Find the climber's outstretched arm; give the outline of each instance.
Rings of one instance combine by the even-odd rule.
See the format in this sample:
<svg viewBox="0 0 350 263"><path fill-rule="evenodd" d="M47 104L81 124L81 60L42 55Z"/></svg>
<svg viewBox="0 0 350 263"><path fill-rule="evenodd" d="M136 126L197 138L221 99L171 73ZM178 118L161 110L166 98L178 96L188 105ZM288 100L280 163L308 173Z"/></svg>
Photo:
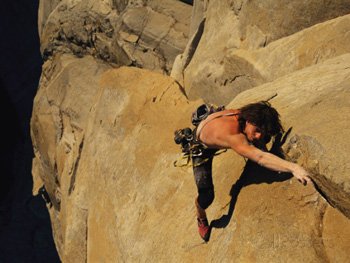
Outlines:
<svg viewBox="0 0 350 263"><path fill-rule="evenodd" d="M308 183L311 183L311 179L308 176L308 172L303 168L297 164L284 160L268 152L265 152L249 144L246 138L243 134L233 135L227 136L227 142L233 150L242 156L247 158L257 163L262 166L275 171L282 172L289 172L293 174L299 181L305 185Z"/></svg>

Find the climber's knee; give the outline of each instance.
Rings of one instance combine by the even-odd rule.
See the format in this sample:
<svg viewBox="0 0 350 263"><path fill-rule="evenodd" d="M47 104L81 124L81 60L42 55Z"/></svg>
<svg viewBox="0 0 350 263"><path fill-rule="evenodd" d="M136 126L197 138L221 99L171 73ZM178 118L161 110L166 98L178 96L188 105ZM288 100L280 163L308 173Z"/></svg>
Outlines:
<svg viewBox="0 0 350 263"><path fill-rule="evenodd" d="M214 188L212 187L208 188L206 188L198 189L198 196L197 201L199 205L202 209L207 209L212 203L215 197L214 192Z"/></svg>

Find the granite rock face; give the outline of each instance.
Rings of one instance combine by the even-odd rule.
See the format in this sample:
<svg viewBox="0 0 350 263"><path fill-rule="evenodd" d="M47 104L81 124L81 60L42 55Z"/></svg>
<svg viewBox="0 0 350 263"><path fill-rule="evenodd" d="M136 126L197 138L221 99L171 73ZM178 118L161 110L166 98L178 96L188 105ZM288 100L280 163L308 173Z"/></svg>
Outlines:
<svg viewBox="0 0 350 263"><path fill-rule="evenodd" d="M285 127L292 127L296 135L291 138L285 151L292 160L300 162L304 166L309 167L312 177L333 206L337 207L350 219L350 182L348 178L349 166L347 162L348 148L350 141L346 136L348 124L350 120L348 113L350 109L349 91L350 79L350 54L345 54L316 65L303 69L247 91L237 96L229 105L233 107L240 107L250 101L263 100L277 94L272 101L279 111L286 119Z"/></svg>
<svg viewBox="0 0 350 263"><path fill-rule="evenodd" d="M229 261L234 257L242 261L276 262L276 258L290 258L311 262L349 260L348 247L342 240L349 237L350 222L344 215L330 207L325 200L311 185L305 188L289 176L272 173L243 160L231 151L221 155L214 161L214 182L216 186L216 200L208 212L214 226L210 243L202 245L196 229L193 200L196 195L190 168L174 168L173 163L179 156L178 148L172 141L173 130L188 125L188 115L201 101L190 102L186 100L179 86L171 78L147 71L129 68L111 69L100 64L90 57L79 59L64 56L56 59L55 81L42 87L36 98L32 122L33 139L36 151L36 158L33 164L34 177L38 187L44 181L52 201L50 212L54 228L55 238L61 258L64 262L85 261L141 260L162 261L167 259L173 261L210 260ZM331 116L319 116L305 125L306 114L301 120L299 110L305 112L305 108L313 105L310 112L320 112L321 108L327 107L332 115L332 108L341 103L336 99L323 102L319 99L336 90L343 98L343 110L349 110L344 83L350 78L349 55L296 73L265 86L261 86L241 94L230 105L237 106L251 100L264 99L272 93L278 92L272 103L281 111L286 127L293 126L294 130L286 147L286 153L312 172L312 177L327 196L328 200L347 215L348 199L346 169L339 159L330 170L329 163L333 152L338 151L337 155L346 156L347 147L339 149L336 144L327 144L327 135L331 132L330 123L322 128L314 123L318 120L326 123ZM345 229L341 234L331 232L338 223L330 219L325 221L326 213L329 218L338 217ZM328 183L335 175L346 184L334 188ZM299 83L298 92L304 94L303 99L297 97L295 83ZM347 198L343 199L336 198L342 192ZM77 84L74 80L76 75L82 76ZM281 82L289 84L279 89ZM318 93L312 91L313 86L318 89ZM328 80L335 78L334 84Z"/></svg>
<svg viewBox="0 0 350 263"><path fill-rule="evenodd" d="M274 42L278 40L285 41L286 49L279 49L281 53L279 57L283 60L284 56L291 56L295 52L294 62L300 60L299 69L312 63L317 63L317 59L321 57L331 57L343 51L348 52L348 45L335 45L327 46L333 41L332 36L328 36L326 31L343 39L345 44L348 34L344 33L348 31L346 22L341 26L328 25L328 29L318 35L320 28L310 29L305 33L303 30L317 24L350 13L350 5L348 1L332 1L332 3L323 1L297 1L289 2L272 0L263 2L259 1L211 1L207 4L206 11L203 16L204 27L198 32L197 41L189 42L186 50L196 50L189 54L185 52L177 59L172 74L178 81L184 85L186 92L191 99L201 98L219 104L226 104L242 91L264 83L271 80L265 78L258 65L265 66L265 63L273 63L268 56L273 48ZM263 54L257 62L251 64L242 54L256 52ZM303 54L302 45L318 45L317 53ZM303 56L307 56L309 64L303 65ZM294 46L288 41L300 43ZM283 40L289 36L294 40ZM286 71L289 67L280 67ZM269 67L267 71L274 72ZM280 65L277 59L276 66ZM287 51L285 55L283 51Z"/></svg>
<svg viewBox="0 0 350 263"><path fill-rule="evenodd" d="M348 262L350 258L350 187L348 157L350 144L347 133L350 116L350 68L348 4L344 1L322 3L298 1L281 5L281 1L203 1L194 1L191 21L185 31L178 17L191 7L177 1L80 1L60 2L47 19L41 36L43 53L46 57L39 88L35 99L31 127L35 156L33 163L34 192L44 184L51 201L48 205L57 249L63 262L164 262L232 262L233 257L237 262ZM173 141L174 130L190 126L190 115L204 100L237 108L249 103L267 99L280 113L285 129L293 128L283 147L286 158L307 168L315 184L304 187L288 174L278 174L262 168L230 151L216 157L212 166L216 199L207 212L213 226L210 241L204 245L197 232L194 202L197 193L191 167L175 168L173 164L180 156L180 149ZM143 45L157 46L154 52L162 51L168 58L156 62L144 52L142 58L135 50ZM98 38L110 43L109 49L96 48ZM80 34L87 24L97 37ZM57 29L63 30L65 38L53 38ZM131 43L137 42L134 52L130 52ZM82 17L91 19L89 23L81 23ZM176 44L180 38L188 46ZM183 53L171 64L178 51ZM179 37L178 32L189 32ZM268 20L271 15L276 24ZM165 75L172 69L171 77Z"/></svg>
<svg viewBox="0 0 350 263"><path fill-rule="evenodd" d="M131 65L167 73L171 71L172 65L176 56L184 51L188 37L191 9L189 5L174 0L126 1L67 1L57 2L53 1L47 3L42 1L40 12L39 27L41 27L41 50L45 60L56 53L70 53L80 57L90 55L108 62L124 65Z"/></svg>

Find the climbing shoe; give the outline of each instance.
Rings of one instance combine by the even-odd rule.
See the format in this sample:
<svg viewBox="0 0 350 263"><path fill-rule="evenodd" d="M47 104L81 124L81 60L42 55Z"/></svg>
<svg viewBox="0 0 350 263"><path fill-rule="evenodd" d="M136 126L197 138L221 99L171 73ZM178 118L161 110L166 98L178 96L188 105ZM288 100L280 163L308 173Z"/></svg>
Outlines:
<svg viewBox="0 0 350 263"><path fill-rule="evenodd" d="M198 230L201 237L205 242L208 242L210 237L210 226L209 226L207 218L202 219L198 218L197 217L198 226Z"/></svg>

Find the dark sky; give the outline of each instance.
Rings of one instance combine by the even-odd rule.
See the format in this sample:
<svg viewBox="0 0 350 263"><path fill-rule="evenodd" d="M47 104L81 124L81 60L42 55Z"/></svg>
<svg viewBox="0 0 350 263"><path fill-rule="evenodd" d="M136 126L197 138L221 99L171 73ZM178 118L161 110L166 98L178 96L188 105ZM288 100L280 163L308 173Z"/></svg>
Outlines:
<svg viewBox="0 0 350 263"><path fill-rule="evenodd" d="M39 49L39 42L37 26L37 20L38 0L31 1L19 0L12 1L6 0L0 10L0 34L1 38L0 45L1 54L0 59L0 78L2 86L2 93L7 92L9 99L9 103L13 104L16 112L6 112L9 117L16 114L20 122L21 132L28 130L28 119L31 113L32 101L36 91L41 72L41 57Z"/></svg>
<svg viewBox="0 0 350 263"><path fill-rule="evenodd" d="M29 127L34 97L36 93L41 72L42 61L39 49L39 42L37 22L37 16L39 0L2 0L0 11L0 98L1 130L2 136L0 142L0 229L0 262L60 262L53 242L51 226L45 203L40 195L32 195L32 177L31 172L33 153Z"/></svg>
<svg viewBox="0 0 350 263"><path fill-rule="evenodd" d="M3 197L5 191L11 191L13 185L22 175L10 173L16 165L13 161L15 148L22 144L26 144L30 143L30 132L29 125L33 102L41 72L42 61L39 49L39 42L37 26L37 20L38 0L31 1L17 0L13 1L5 0L0 10L0 37L1 35L0 48L1 53L0 60L0 110L2 126L2 137L0 151L1 155L0 162L2 169L9 172L2 175L0 185L0 197ZM26 155L33 154L28 152ZM10 179L12 183L8 182Z"/></svg>

